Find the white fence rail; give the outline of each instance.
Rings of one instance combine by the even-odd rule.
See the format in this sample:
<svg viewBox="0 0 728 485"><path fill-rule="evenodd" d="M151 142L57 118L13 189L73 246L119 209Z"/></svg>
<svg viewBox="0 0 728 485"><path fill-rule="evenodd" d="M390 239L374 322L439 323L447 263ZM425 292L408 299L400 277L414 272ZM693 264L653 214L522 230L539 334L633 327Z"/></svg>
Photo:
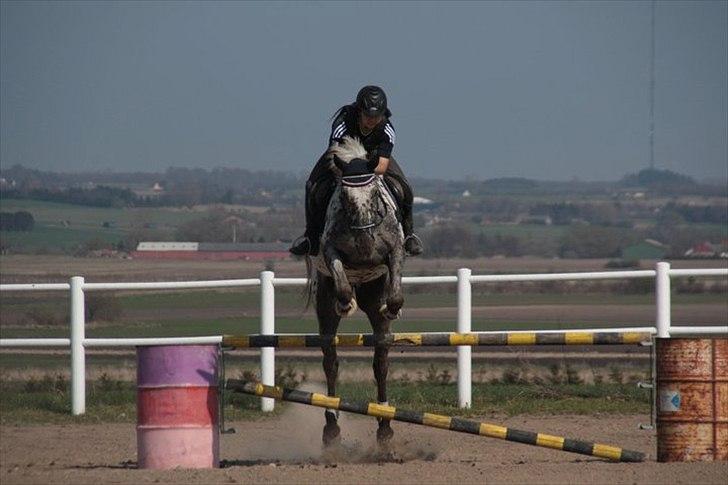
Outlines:
<svg viewBox="0 0 728 485"><path fill-rule="evenodd" d="M223 288L260 286L261 334L275 334L275 287L302 286L308 281L304 278L276 278L273 272L264 271L259 278L227 280L168 282L87 283L82 276L73 276L68 284L0 284L0 292L31 291L70 291L70 338L32 338L0 339L0 347L71 347L71 394L72 414L77 415L85 413L86 384L85 379L85 348L155 345L214 344L222 342L222 336L150 338L85 338L85 291ZM472 304L471 299L472 284L486 282L511 282L655 278L656 303L654 327L631 327L579 330L584 331L648 331L663 339L675 335L712 334L728 334L728 326L679 327L671 325L670 277L728 276L728 269L671 269L669 263L659 262L653 270L566 273L483 275L473 275L468 267L458 270L457 276L403 277L403 285L452 283L457 285L457 322L455 330L460 333L471 333ZM461 408L470 407L472 401L471 346L457 346L458 388L458 403ZM262 348L261 353L261 381L267 385L274 385L275 348ZM274 400L262 397L261 406L264 411L273 411ZM534 331L538 333L548 333L552 331Z"/></svg>

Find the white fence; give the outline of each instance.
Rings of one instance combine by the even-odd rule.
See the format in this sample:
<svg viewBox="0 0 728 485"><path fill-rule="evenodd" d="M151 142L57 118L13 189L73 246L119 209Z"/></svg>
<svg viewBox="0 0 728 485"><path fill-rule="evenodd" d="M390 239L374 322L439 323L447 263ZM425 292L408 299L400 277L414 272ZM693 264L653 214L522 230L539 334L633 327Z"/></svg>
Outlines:
<svg viewBox="0 0 728 485"><path fill-rule="evenodd" d="M88 283L80 276L73 276L68 284L0 284L0 291L70 291L70 338L0 339L0 347L71 347L71 390L72 414L77 415L85 413L85 347L133 346L169 344L221 344L222 336L167 338L85 338L85 292L108 290L136 290L189 289L260 286L261 334L275 334L275 288L283 286L303 286L308 281L304 278L276 278L273 272L263 271L259 278L231 280L172 282ZM458 270L457 276L403 277L403 285L457 283L457 333L471 333L471 284L485 282L511 282L655 278L656 297L655 326L635 328L578 329L585 332L615 332L632 331L649 332L661 338L667 338L672 335L701 334L728 334L728 326L680 327L671 325L670 277L728 276L728 269L671 269L669 263L659 262L654 270L567 273L486 275L472 275L470 269L465 268ZM471 346L458 346L457 351L458 383L458 403L461 408L470 407L472 401ZM262 348L261 353L261 381L267 385L274 385L275 367L274 348ZM261 398L263 411L273 411L274 399ZM547 331L529 330L538 333L551 333Z"/></svg>

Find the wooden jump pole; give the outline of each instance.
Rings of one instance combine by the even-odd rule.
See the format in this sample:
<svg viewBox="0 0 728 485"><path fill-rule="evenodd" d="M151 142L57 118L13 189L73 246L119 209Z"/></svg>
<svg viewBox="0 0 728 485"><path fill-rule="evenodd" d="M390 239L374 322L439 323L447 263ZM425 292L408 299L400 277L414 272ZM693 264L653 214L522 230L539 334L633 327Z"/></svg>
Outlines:
<svg viewBox="0 0 728 485"><path fill-rule="evenodd" d="M402 410L392 406L373 403L349 401L321 394L264 385L259 382L230 379L226 381L225 388L231 391L336 410L433 427L505 440L608 459L613 461L630 462L642 462L646 456L642 453L608 445L588 442L539 433L518 430L497 425L441 415Z"/></svg>

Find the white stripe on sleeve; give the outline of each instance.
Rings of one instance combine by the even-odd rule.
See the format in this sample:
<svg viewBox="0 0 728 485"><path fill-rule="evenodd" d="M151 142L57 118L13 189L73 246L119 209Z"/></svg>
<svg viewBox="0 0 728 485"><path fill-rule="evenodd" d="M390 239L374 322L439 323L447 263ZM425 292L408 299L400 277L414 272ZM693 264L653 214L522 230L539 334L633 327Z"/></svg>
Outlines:
<svg viewBox="0 0 728 485"><path fill-rule="evenodd" d="M396 137L393 129L391 125L387 124L384 129L385 132L388 136L390 140L390 143L394 144L395 142Z"/></svg>
<svg viewBox="0 0 728 485"><path fill-rule="evenodd" d="M345 123L342 123L336 127L332 135L332 138L339 138L346 130L346 128Z"/></svg>

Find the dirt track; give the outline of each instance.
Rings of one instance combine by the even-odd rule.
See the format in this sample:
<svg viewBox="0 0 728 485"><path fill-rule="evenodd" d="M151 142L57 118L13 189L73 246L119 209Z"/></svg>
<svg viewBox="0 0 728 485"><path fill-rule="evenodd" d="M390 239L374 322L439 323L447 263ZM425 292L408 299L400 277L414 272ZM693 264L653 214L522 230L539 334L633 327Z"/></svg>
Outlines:
<svg viewBox="0 0 728 485"><path fill-rule="evenodd" d="M221 279L258 277L261 271L266 269L266 261L193 261L86 258L46 255L1 255L0 260L1 273L0 278L3 283L57 282L67 282L70 276L85 276L87 282L115 281L152 281L198 279ZM555 259L528 257L514 258L441 259L410 258L405 265L405 276L434 275L455 275L458 268L468 267L476 274L507 272L506 273L604 271L607 259ZM275 262L274 269L278 277L301 277L305 275L304 261L286 260ZM726 268L725 261L715 260L671 260L672 268ZM643 260L640 269L654 269L654 261Z"/></svg>
<svg viewBox="0 0 728 485"><path fill-rule="evenodd" d="M517 428L600 442L646 452L649 458L645 463L631 464L612 463L590 457L453 432L394 422L394 461L379 462L372 452L376 424L371 418L342 415L341 422L345 455L333 462L322 462L320 443L323 410L291 404L280 417L257 421L228 423L238 432L221 436L221 455L224 467L220 469L155 471L136 470L135 425L120 424L18 427L0 427L0 481L7 485L15 483L110 483L168 482L187 483L563 483L664 483L685 484L724 483L728 473L728 463L655 463L655 432L637 430L637 424L649 421L649 416L573 416L484 418L489 421Z"/></svg>
<svg viewBox="0 0 728 485"><path fill-rule="evenodd" d="M603 305L595 304L583 305L561 304L521 305L475 306L471 309L474 322L520 322L533 320L558 322L569 321L580 321L603 325L618 324L637 324L642 323L646 326L652 325L655 309L654 305ZM724 325L728 314L728 303L703 303L686 305L673 305L672 320L673 325ZM205 308L164 308L163 313L166 318L229 318L258 315L260 311L256 308L248 310L237 308L211 309ZM407 319L452 320L457 316L457 307L447 307L403 308L403 317ZM139 321L159 319L160 310L138 309L125 312L125 318ZM279 317L299 318L304 314L315 319L313 310L302 311L298 310L290 311L281 310L276 312Z"/></svg>

